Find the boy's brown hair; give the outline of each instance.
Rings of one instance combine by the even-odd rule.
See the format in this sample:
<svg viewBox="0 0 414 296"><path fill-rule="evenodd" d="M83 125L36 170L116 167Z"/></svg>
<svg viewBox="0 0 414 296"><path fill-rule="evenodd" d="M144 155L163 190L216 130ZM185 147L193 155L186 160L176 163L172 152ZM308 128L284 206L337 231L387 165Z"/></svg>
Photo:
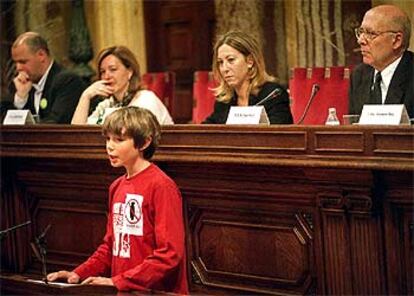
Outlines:
<svg viewBox="0 0 414 296"><path fill-rule="evenodd" d="M123 107L114 111L106 117L102 128L102 132L104 136L111 134L123 137L125 136L133 139L135 147L139 149L144 146L147 139L151 139L151 142L146 149L144 149L143 154L144 158L148 160L153 156L159 143L161 135L160 126L155 116L149 111L145 109L131 106L132 107Z"/></svg>

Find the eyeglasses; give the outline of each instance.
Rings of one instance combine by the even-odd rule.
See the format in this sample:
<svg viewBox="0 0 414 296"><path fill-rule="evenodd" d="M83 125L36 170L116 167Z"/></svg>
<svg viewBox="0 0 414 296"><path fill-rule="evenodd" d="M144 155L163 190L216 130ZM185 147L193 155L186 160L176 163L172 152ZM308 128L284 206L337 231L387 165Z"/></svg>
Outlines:
<svg viewBox="0 0 414 296"><path fill-rule="evenodd" d="M365 29L361 27L357 28L355 28L355 35L357 39L361 38L362 34L363 34L366 39L370 41L385 33L398 33L398 31L390 31L392 30L385 31L379 32L381 31L370 31Z"/></svg>

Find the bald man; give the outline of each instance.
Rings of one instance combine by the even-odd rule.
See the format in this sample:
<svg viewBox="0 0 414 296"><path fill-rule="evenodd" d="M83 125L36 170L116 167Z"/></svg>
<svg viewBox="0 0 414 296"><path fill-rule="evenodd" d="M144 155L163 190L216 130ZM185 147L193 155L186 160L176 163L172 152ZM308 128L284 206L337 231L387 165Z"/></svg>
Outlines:
<svg viewBox="0 0 414 296"><path fill-rule="evenodd" d="M363 59L363 63L355 68L351 75L349 94L349 114L361 114L362 109L364 104L404 104L408 112L410 118L414 118L414 65L413 52L408 50L411 33L411 23L408 15L395 5L381 5L368 10L364 17L360 28L355 29L355 33L358 41Z"/></svg>
<svg viewBox="0 0 414 296"><path fill-rule="evenodd" d="M80 77L64 69L54 61L50 55L47 43L38 33L32 32L26 32L19 36L13 44L11 50L12 58L16 67L17 75L13 81L15 89L13 96L14 107L18 109L29 109L34 115L38 115L40 122L47 123L70 123L73 114L78 102L80 96L85 87L84 83Z"/></svg>

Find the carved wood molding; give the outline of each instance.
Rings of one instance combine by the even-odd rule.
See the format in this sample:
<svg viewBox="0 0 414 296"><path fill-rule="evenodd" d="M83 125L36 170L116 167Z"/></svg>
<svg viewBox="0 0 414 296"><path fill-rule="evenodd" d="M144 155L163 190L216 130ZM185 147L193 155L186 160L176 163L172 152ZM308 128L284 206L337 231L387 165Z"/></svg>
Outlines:
<svg viewBox="0 0 414 296"><path fill-rule="evenodd" d="M379 280L374 281L370 280L384 278L384 271L381 267L384 263L383 258L375 254L381 249L382 238L380 224L380 216L368 189L364 191L350 191L346 190L327 192L322 192L317 195L318 204L321 209L321 231L324 257L325 259L324 272L327 279L325 289L327 294L369 294L373 291L377 294L384 294L385 290L384 282Z"/></svg>
<svg viewBox="0 0 414 296"><path fill-rule="evenodd" d="M160 162L235 163L243 164L309 167L330 167L343 168L414 171L414 146L414 129L407 126L390 127L352 126L329 127L321 126L274 126L264 127L248 126L244 127L220 125L176 125L162 127L162 138L160 146L153 160ZM23 126L2 126L2 136L0 140L0 156L7 157L93 159L106 159L104 141L99 127L54 125Z"/></svg>
<svg viewBox="0 0 414 296"><path fill-rule="evenodd" d="M320 208L324 211L336 211L340 210L341 211L355 214L358 213L363 213L367 214L372 212L373 208L373 204L372 197L368 195L360 194L349 194L345 192L341 193L335 192L330 193L318 193L318 203Z"/></svg>
<svg viewBox="0 0 414 296"><path fill-rule="evenodd" d="M242 210L237 207L232 210L223 210L218 203L215 208L201 207L195 204L188 207L188 215L191 251L190 261L192 272L192 282L199 285L255 293L275 293L285 284L298 291L309 291L313 283L309 270L309 265L312 260L313 232L305 219L303 213L284 213L280 212L266 213ZM251 264L254 260L255 264Z"/></svg>

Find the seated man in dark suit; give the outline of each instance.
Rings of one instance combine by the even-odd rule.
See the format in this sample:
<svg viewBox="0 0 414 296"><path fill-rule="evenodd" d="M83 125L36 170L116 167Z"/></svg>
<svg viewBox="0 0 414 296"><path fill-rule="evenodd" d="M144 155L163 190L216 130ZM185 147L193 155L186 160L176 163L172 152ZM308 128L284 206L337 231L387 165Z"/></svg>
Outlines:
<svg viewBox="0 0 414 296"><path fill-rule="evenodd" d="M351 75L349 94L349 114L361 114L362 109L364 104L405 104L410 119L414 117L414 63L413 52L408 50L411 32L411 23L408 15L399 8L392 5L380 5L369 10L365 15L362 22L361 27L356 29L355 31L361 51L363 59L363 63L355 68Z"/></svg>
<svg viewBox="0 0 414 296"><path fill-rule="evenodd" d="M11 47L12 58L15 64L18 75L13 79L15 91L11 93L14 107L18 109L29 109L33 115L39 115L39 121L46 123L70 123L73 114L77 105L79 98L85 87L84 83L80 77L64 69L54 61L50 55L47 43L38 33L32 32L26 32L19 36Z"/></svg>

